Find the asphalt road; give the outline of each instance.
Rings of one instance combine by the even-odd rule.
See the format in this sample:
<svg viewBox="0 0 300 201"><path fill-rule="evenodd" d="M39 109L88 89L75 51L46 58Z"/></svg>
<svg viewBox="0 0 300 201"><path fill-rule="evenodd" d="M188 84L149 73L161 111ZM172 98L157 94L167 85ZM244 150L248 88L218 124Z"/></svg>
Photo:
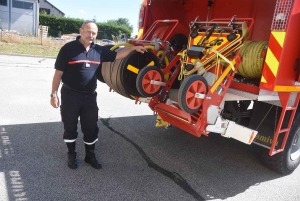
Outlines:
<svg viewBox="0 0 300 201"><path fill-rule="evenodd" d="M66 164L66 147L62 139L63 126L60 120L59 109L55 109L50 106L50 94L53 71L54 59L48 58L28 57L0 55L0 201L17 200L51 201L56 200L76 201L137 200L185 201L198 200L264 201L300 201L300 167L290 175L282 176L266 168L259 162L256 146L248 146L234 140L221 137L215 134L198 138L174 127L167 129L155 127L155 117L146 104L137 105L132 101L114 92L110 92L107 85L99 82L98 86L99 124L100 129L99 138L96 149L96 154L103 164L104 168L100 170L96 170L84 163L84 147L80 131L77 146L79 166L77 170L70 170Z"/></svg>

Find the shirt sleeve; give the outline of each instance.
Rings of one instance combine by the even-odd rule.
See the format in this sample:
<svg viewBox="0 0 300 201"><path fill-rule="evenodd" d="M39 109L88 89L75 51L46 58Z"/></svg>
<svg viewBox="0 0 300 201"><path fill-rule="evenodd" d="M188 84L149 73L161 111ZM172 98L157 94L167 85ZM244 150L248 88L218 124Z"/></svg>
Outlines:
<svg viewBox="0 0 300 201"><path fill-rule="evenodd" d="M68 58L66 48L66 46L63 46L60 50L58 54L57 58L55 62L55 69L62 71L64 71L66 68L68 64Z"/></svg>
<svg viewBox="0 0 300 201"><path fill-rule="evenodd" d="M117 53L117 52L109 50L111 49L105 48L100 48L102 49L101 54L101 62L111 62L115 61Z"/></svg>

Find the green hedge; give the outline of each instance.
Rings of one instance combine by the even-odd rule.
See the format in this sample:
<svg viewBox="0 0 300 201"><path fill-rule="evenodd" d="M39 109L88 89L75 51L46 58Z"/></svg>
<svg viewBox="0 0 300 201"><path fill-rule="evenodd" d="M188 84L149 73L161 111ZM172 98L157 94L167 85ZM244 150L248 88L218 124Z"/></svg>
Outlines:
<svg viewBox="0 0 300 201"><path fill-rule="evenodd" d="M40 13L39 20L39 24L43 26L48 26L48 35L52 37L58 37L60 32L62 36L62 34L79 33L79 29L85 20L76 18L59 17ZM97 39L101 39L105 38L108 39L112 39L112 35L118 36L121 33L125 33L129 38L131 35L131 33L127 28L115 25L113 25L105 23L96 23L98 27L98 34Z"/></svg>

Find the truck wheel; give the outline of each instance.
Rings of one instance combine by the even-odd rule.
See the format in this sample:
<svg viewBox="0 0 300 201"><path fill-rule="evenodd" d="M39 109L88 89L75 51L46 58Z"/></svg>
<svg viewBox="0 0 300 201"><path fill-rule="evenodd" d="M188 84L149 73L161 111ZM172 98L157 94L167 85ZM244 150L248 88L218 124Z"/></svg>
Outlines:
<svg viewBox="0 0 300 201"><path fill-rule="evenodd" d="M294 120L284 151L279 153L272 156L268 155L269 150L264 149L261 155L261 160L264 165L273 170L281 174L287 175L291 173L299 166L300 162L300 113L298 112L296 117Z"/></svg>
<svg viewBox="0 0 300 201"><path fill-rule="evenodd" d="M146 97L150 97L154 96L159 93L162 88L162 86L151 84L151 80L163 82L164 81L164 77L162 72L158 67L154 66L149 66L140 70L137 76L136 82L136 86L138 91L142 96Z"/></svg>
<svg viewBox="0 0 300 201"><path fill-rule="evenodd" d="M202 94L206 94L208 91L208 86L207 82L204 77L203 77L199 75L190 75L183 81L179 89L178 94L178 101L180 108L186 112L191 114L197 112L198 112L202 105L203 101L203 99L196 97L197 95Z"/></svg>

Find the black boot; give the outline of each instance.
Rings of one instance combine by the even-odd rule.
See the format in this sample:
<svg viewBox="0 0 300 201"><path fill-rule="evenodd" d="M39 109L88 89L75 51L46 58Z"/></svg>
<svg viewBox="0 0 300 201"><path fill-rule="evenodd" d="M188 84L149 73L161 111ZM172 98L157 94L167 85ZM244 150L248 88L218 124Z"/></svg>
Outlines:
<svg viewBox="0 0 300 201"><path fill-rule="evenodd" d="M76 153L75 149L76 143L77 142L73 142L71 143L66 143L68 148L68 167L72 169L76 169L77 168Z"/></svg>
<svg viewBox="0 0 300 201"><path fill-rule="evenodd" d="M102 167L102 166L97 160L95 156L94 149L95 151L95 143L91 145L89 145L85 144L85 148L86 154L84 161L89 164L94 168L97 169L101 169Z"/></svg>

